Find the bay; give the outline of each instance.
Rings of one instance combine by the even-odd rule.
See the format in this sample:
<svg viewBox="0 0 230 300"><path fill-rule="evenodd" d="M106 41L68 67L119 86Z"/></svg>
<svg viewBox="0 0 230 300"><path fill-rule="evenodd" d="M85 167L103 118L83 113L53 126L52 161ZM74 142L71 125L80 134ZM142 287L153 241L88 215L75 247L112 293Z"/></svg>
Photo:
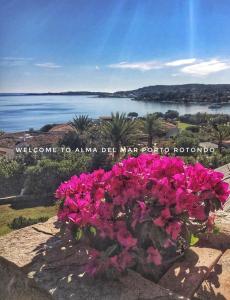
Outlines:
<svg viewBox="0 0 230 300"><path fill-rule="evenodd" d="M169 109L178 111L180 115L187 114L194 114L198 112L219 113L225 113L230 114L230 105L226 105L218 109L209 109L207 104L203 105L199 104L175 104L151 102L135 101L128 98L98 98L94 96L69 96L64 95L60 96L0 96L0 130L4 130L6 132L11 132L28 130L29 128L38 129L44 125L50 123L62 123L71 121L74 116L83 114L95 119L99 118L101 116L109 116L113 112L122 112L126 113L133 112L137 112L141 116L148 114L146 113L160 112L164 113Z"/></svg>

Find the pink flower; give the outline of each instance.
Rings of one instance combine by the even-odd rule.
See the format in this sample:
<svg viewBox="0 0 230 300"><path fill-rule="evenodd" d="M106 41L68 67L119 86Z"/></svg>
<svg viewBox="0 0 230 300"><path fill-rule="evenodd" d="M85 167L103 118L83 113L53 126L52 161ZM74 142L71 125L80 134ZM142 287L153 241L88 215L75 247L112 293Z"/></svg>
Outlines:
<svg viewBox="0 0 230 300"><path fill-rule="evenodd" d="M137 240L138 239L133 238L129 231L127 229L123 228L121 229L117 232L117 239L119 243L123 246L128 249L133 247L136 246Z"/></svg>
<svg viewBox="0 0 230 300"><path fill-rule="evenodd" d="M171 223L167 226L166 231L167 233L171 235L172 239L175 240L177 239L181 230L181 223L176 221L175 221Z"/></svg>
<svg viewBox="0 0 230 300"><path fill-rule="evenodd" d="M164 227L165 223L165 221L161 216L157 218L153 221L155 225L156 225L160 227Z"/></svg>
<svg viewBox="0 0 230 300"><path fill-rule="evenodd" d="M147 262L150 263L154 263L156 265L160 265L162 262L162 257L159 251L153 247L152 246L147 249L148 256L147 257Z"/></svg>
<svg viewBox="0 0 230 300"><path fill-rule="evenodd" d="M206 168L200 164L186 165L180 158L147 154L142 154L137 157L129 157L121 162L114 165L110 171L98 170L88 174L84 173L79 176L72 176L69 181L62 183L56 192L56 196L61 202L58 214L58 219L72 226L74 224L83 228L84 235L88 233L91 226L95 227L97 233L95 237L102 239L101 250L90 256L88 271L92 274L104 271L111 267L115 267L120 273L133 263L137 255L142 255L147 258L147 263L161 264L162 259L159 249L152 247L145 249L143 238L140 233L142 228L145 228L147 239L152 230L156 230L155 225L159 226L161 231L165 234L166 238L162 246L166 248L172 245L176 245L177 238L182 235L181 227L184 217L199 222L202 226L207 225L208 231L213 226L214 218L210 213L225 203L230 193L228 184L223 181L223 174ZM110 253L107 257L105 254L112 240L116 242L116 253ZM145 264L146 260L137 258Z"/></svg>
<svg viewBox="0 0 230 300"><path fill-rule="evenodd" d="M131 266L132 264L133 259L131 255L127 251L123 251L118 255L116 255L110 258L110 260L111 266L115 267L118 271L124 271L126 268Z"/></svg>
<svg viewBox="0 0 230 300"><path fill-rule="evenodd" d="M164 208L161 212L161 215L153 221L155 225L159 226L160 227L164 227L164 226L169 218L171 217L171 215L170 211L168 207Z"/></svg>
<svg viewBox="0 0 230 300"><path fill-rule="evenodd" d="M167 219L168 219L172 216L171 215L170 211L168 207L167 207L161 211L161 214L162 218Z"/></svg>

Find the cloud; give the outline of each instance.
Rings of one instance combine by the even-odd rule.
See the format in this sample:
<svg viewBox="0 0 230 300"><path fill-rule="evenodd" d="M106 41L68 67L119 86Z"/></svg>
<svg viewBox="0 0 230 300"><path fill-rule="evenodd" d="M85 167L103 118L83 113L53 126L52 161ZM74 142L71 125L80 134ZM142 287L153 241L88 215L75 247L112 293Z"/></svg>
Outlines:
<svg viewBox="0 0 230 300"><path fill-rule="evenodd" d="M33 58L17 57L0 57L0 66L11 67L17 66L21 66L27 64L31 64L34 59ZM44 63L34 63L35 66L43 68L47 68L52 69L57 68L61 68L61 66L55 63L51 62L46 62Z"/></svg>
<svg viewBox="0 0 230 300"><path fill-rule="evenodd" d="M181 59L173 61L172 61L165 63L165 66L175 67L179 66L192 64L196 62L198 60L195 58L191 58L187 59Z"/></svg>
<svg viewBox="0 0 230 300"><path fill-rule="evenodd" d="M174 68L174 73L170 76L179 76L185 74L192 76L206 76L210 74L222 71L230 68L230 60L223 60L214 58L210 59L190 58L185 59L180 59L172 61L164 61L166 62L153 60L148 61L132 62L128 62L124 61L119 63L111 64L107 67L119 69L126 69L143 71L147 71L155 69L160 69L164 68L165 69Z"/></svg>
<svg viewBox="0 0 230 300"><path fill-rule="evenodd" d="M230 68L230 62L228 61L223 61L216 59L210 59L212 60L201 61L198 63L194 64L184 67L180 70L183 74L184 73L195 76L204 76L221 71L225 70Z"/></svg>
<svg viewBox="0 0 230 300"><path fill-rule="evenodd" d="M155 69L159 69L162 68L162 64L156 61L144 61L140 62L135 62L131 63L127 62L122 62L114 64L110 64L109 66L110 68L123 69L129 69L134 70L147 71Z"/></svg>
<svg viewBox="0 0 230 300"><path fill-rule="evenodd" d="M43 68L52 69L61 68L61 66L52 62L48 62L44 63L36 63L35 66Z"/></svg>
<svg viewBox="0 0 230 300"><path fill-rule="evenodd" d="M16 57L4 57L0 58L0 65L3 66L8 67L21 66L25 64L26 64L32 60L33 60L32 58Z"/></svg>

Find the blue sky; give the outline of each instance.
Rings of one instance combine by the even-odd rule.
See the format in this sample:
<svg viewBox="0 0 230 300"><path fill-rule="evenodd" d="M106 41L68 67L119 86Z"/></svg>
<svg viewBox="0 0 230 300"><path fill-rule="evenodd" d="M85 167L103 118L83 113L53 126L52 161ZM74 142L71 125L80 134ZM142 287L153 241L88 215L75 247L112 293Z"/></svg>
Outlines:
<svg viewBox="0 0 230 300"><path fill-rule="evenodd" d="M126 90L148 85L163 84L202 83L230 83L230 9L229 0L88 0L0 0L0 92L29 92L79 90L105 91Z"/></svg>

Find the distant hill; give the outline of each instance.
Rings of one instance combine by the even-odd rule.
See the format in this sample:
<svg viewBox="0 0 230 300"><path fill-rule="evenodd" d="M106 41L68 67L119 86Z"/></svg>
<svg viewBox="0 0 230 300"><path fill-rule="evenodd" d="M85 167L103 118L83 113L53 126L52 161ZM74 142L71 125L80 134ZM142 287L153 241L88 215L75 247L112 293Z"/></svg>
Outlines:
<svg viewBox="0 0 230 300"><path fill-rule="evenodd" d="M129 91L124 91L116 92L112 95L115 95L125 97L131 97L135 99L135 100L144 101L169 102L187 103L194 102L209 103L213 102L218 103L230 102L230 84L185 84L183 85L161 85L149 86Z"/></svg>
<svg viewBox="0 0 230 300"><path fill-rule="evenodd" d="M88 96L105 97L112 97L116 98L127 97L137 101L147 101L179 103L230 103L230 84L185 84L181 85L156 85L144 87L132 90L124 91L118 91L113 93L105 92L76 91L57 92L53 93L52 92L42 93L0 93L0 96L8 96L12 95L17 96L39 96L56 95L77 96L84 95Z"/></svg>

